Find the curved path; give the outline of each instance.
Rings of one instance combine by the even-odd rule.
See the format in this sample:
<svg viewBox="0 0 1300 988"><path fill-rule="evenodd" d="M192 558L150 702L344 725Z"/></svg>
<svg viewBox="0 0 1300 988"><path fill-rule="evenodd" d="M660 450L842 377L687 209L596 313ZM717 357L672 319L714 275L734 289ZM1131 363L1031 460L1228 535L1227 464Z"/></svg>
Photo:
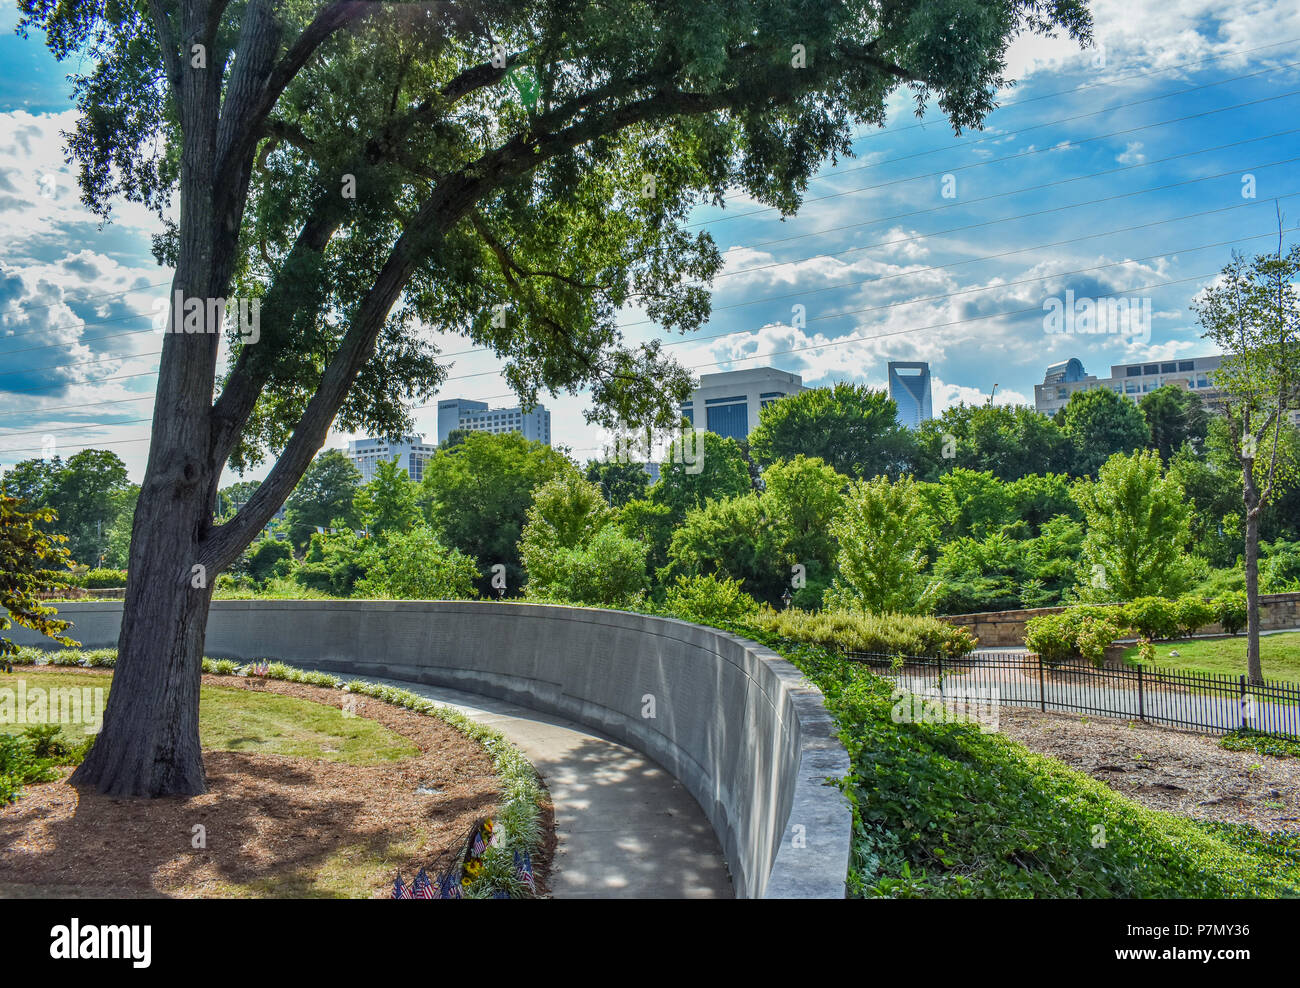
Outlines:
<svg viewBox="0 0 1300 988"><path fill-rule="evenodd" d="M500 731L523 751L544 779L553 800L557 845L548 882L555 898L732 898L732 885L716 835L697 802L674 777L648 757L568 720L481 695L409 681L349 675L354 678L400 687L459 711Z"/></svg>

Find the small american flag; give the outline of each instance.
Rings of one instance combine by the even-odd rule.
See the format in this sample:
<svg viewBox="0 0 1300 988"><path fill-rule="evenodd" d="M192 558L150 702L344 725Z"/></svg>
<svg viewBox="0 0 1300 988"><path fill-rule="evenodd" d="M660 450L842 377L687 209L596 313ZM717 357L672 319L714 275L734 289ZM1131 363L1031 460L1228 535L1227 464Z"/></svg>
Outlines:
<svg viewBox="0 0 1300 988"><path fill-rule="evenodd" d="M472 846L472 852L475 857L482 856L487 847L480 832L476 832Z"/></svg>
<svg viewBox="0 0 1300 988"><path fill-rule="evenodd" d="M462 899L462 894L460 884L451 872L443 877L440 895L441 899Z"/></svg>
<svg viewBox="0 0 1300 988"><path fill-rule="evenodd" d="M531 890L535 890L534 878L530 855L526 850L522 855L517 850L514 854L514 858L516 873L519 879Z"/></svg>
<svg viewBox="0 0 1300 988"><path fill-rule="evenodd" d="M409 899L413 897L411 891L403 882L399 871L396 877L393 888L392 899Z"/></svg>
<svg viewBox="0 0 1300 988"><path fill-rule="evenodd" d="M435 891L432 883L425 870L422 867L411 886L413 898L424 899L431 899L435 898Z"/></svg>

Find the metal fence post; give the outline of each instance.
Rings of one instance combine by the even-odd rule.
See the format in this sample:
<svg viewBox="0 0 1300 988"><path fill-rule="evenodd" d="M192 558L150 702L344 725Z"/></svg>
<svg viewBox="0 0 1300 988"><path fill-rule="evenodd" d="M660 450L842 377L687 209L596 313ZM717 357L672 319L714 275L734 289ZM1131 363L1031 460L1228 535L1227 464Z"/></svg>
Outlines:
<svg viewBox="0 0 1300 988"><path fill-rule="evenodd" d="M1241 729L1246 729L1249 727L1246 716L1246 706L1247 684L1246 677L1244 674L1239 677L1240 690L1239 707L1241 719Z"/></svg>
<svg viewBox="0 0 1300 988"><path fill-rule="evenodd" d="M1137 666L1138 695L1139 705L1139 719L1145 722L1144 706L1143 683L1143 668L1140 662Z"/></svg>
<svg viewBox="0 0 1300 988"><path fill-rule="evenodd" d="M943 674L942 653L940 652L937 656L938 670L938 685L940 696L943 696Z"/></svg>
<svg viewBox="0 0 1300 988"><path fill-rule="evenodd" d="M1045 713L1045 690L1044 669L1042 653L1038 652L1038 660L1040 687L1040 709Z"/></svg>

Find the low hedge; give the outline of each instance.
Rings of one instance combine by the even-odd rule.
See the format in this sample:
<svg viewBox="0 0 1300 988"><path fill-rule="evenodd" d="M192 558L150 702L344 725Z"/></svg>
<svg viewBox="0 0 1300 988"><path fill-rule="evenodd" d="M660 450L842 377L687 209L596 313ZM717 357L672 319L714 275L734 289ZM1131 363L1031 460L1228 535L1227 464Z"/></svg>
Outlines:
<svg viewBox="0 0 1300 988"><path fill-rule="evenodd" d="M778 611L766 606L744 620L746 625L790 641L807 643L838 650L896 656L930 656L961 657L978 646L978 639L967 630L927 616L895 615L876 615L835 610L809 612L794 608Z"/></svg>

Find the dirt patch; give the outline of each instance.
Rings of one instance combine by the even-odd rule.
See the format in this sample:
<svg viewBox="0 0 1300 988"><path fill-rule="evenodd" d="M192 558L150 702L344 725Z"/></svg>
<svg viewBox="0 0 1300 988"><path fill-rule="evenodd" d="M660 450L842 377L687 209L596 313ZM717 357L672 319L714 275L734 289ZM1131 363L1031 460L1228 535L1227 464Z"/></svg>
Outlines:
<svg viewBox="0 0 1300 988"><path fill-rule="evenodd" d="M999 732L1084 772L1144 806L1198 819L1250 824L1263 831L1300 831L1300 759L1275 757L1251 752L1231 752L1218 746L1218 737L1115 719L1003 707L999 711Z"/></svg>
<svg viewBox="0 0 1300 988"><path fill-rule="evenodd" d="M409 881L415 871L456 853L477 817L493 815L501 791L488 754L476 743L442 721L373 699L318 687L276 681L204 676L203 684L280 693L340 708L350 700L356 714L374 719L419 746L420 755L374 765L351 765L306 758L233 752L204 752L209 792L201 796L138 800L113 799L56 782L26 787L22 799L0 810L0 896L44 894L203 897L238 896L389 895L395 869ZM196 826L202 826L207 847L194 847ZM550 855L543 853L537 867L543 875Z"/></svg>

